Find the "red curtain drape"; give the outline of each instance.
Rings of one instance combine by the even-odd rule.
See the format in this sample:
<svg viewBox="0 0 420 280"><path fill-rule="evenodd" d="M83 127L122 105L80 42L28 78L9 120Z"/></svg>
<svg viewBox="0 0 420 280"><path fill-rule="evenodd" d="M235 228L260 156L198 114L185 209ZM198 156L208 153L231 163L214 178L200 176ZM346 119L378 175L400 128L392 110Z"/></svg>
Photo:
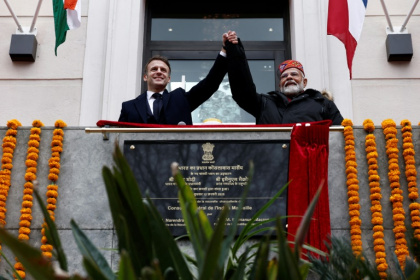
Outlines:
<svg viewBox="0 0 420 280"><path fill-rule="evenodd" d="M330 224L328 189L328 166L329 144L329 126L333 123L329 120L324 121L296 124L293 128L291 134L289 161L289 179L290 183L288 189L288 240L293 241L298 227L305 212L322 181L324 181L323 188L310 225L309 231L306 238L306 243L323 251L328 251L323 241L327 241L331 231Z"/></svg>

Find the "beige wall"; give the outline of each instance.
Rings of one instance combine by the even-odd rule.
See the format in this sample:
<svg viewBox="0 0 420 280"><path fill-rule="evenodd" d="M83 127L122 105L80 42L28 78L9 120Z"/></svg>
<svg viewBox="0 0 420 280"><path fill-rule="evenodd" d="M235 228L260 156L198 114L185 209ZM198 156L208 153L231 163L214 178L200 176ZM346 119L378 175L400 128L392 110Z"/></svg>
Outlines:
<svg viewBox="0 0 420 280"><path fill-rule="evenodd" d="M365 119L370 118L378 125L385 119L392 118L397 123L404 119L410 120L416 126L420 120L419 108L420 100L420 4L418 4L406 27L412 37L414 54L411 62L387 62L385 42L387 37L386 30L388 24L380 1L369 1L363 31L356 52L353 63L353 74L352 87L354 124L362 124ZM415 1L409 0L401 0L397 1L387 0L385 2L393 26L401 26Z"/></svg>
<svg viewBox="0 0 420 280"><path fill-rule="evenodd" d="M16 26L3 0L0 4L0 89L1 96L0 109L0 126L4 126L9 119L17 119L25 126L31 125L33 120L39 119L46 125L51 127L57 119L61 119L69 125L78 125L79 121L81 93L82 89L86 31L88 1L83 1L82 26L78 29L67 32L67 41L58 48L58 57L54 52L55 41L54 28L54 21L52 15L52 5L50 1L43 1L39 15L36 22L38 47L35 62L14 62L10 59L9 52L11 36L16 32ZM30 26L32 22L38 1L13 0L9 2L22 26Z"/></svg>

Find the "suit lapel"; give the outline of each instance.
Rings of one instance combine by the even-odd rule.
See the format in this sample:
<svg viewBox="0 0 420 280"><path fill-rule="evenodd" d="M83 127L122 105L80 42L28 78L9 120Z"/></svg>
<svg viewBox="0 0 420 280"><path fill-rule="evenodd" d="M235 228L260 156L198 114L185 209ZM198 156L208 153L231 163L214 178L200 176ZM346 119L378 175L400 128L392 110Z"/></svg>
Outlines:
<svg viewBox="0 0 420 280"><path fill-rule="evenodd" d="M170 96L169 92L165 89L163 93L163 108L166 109L167 106L169 102ZM165 109L164 111L165 113Z"/></svg>
<svg viewBox="0 0 420 280"><path fill-rule="evenodd" d="M142 122L143 123L147 123L147 112L148 108L147 99L147 93L145 92L139 96L135 99L135 105L137 112L139 115Z"/></svg>

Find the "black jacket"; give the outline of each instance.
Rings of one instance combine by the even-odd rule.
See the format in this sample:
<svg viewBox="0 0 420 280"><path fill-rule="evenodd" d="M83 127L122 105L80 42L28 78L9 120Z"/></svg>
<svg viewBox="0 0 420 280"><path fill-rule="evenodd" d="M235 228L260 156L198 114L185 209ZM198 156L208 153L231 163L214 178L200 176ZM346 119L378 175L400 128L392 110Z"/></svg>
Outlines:
<svg viewBox="0 0 420 280"><path fill-rule="evenodd" d="M218 55L214 64L207 76L187 92L183 88L178 88L170 92L166 90L163 93L163 116L158 123L176 125L182 123L189 125L192 125L192 121L191 112L212 96L213 93L218 90L219 86L227 72L227 59L219 54ZM148 118L148 108L147 93L145 92L136 98L122 103L121 113L118 121L121 122L146 123L150 123L150 118ZM156 122L153 117L154 123Z"/></svg>
<svg viewBox="0 0 420 280"><path fill-rule="evenodd" d="M289 102L287 98L283 93L276 91L270 92L267 94L260 94L256 92L256 88L253 81L243 46L239 39L239 44L226 43L228 63L228 74L233 98L239 106L256 118L256 124L284 124L302 122L310 122L331 119L334 125L341 125L343 118L340 113L334 102L326 98L318 91L312 89L308 89L303 93L297 96Z"/></svg>

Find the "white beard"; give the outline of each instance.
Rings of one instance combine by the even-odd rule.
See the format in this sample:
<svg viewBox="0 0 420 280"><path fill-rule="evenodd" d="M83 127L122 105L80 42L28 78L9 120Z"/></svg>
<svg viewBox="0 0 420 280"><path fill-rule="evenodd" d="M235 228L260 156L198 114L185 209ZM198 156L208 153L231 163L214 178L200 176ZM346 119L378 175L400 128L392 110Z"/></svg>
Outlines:
<svg viewBox="0 0 420 280"><path fill-rule="evenodd" d="M297 84L293 82L289 82L285 84L286 85L280 88L280 89L285 95L289 97L293 97L304 91L304 89L303 80L298 84ZM289 83L293 83L293 85L285 86Z"/></svg>

